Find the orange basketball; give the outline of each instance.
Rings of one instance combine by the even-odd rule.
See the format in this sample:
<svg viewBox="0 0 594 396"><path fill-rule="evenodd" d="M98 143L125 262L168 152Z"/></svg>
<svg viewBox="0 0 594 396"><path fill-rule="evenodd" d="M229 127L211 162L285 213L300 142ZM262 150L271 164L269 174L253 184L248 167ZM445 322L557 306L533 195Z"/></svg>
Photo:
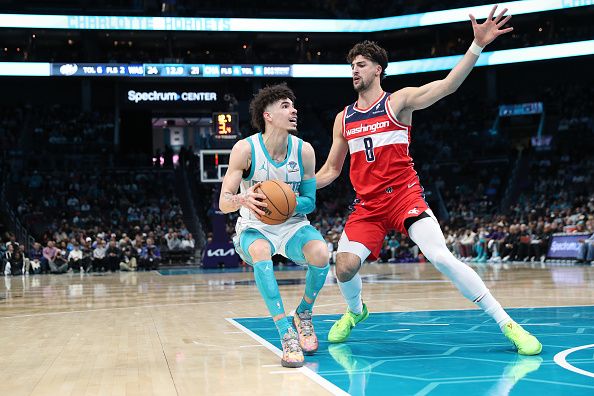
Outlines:
<svg viewBox="0 0 594 396"><path fill-rule="evenodd" d="M292 216L296 206L296 196L289 185L279 180L269 180L262 183L256 192L264 194L267 198L263 200L268 206L264 208L260 208L265 212L265 215L261 217L261 221L270 225L275 225L283 223Z"/></svg>

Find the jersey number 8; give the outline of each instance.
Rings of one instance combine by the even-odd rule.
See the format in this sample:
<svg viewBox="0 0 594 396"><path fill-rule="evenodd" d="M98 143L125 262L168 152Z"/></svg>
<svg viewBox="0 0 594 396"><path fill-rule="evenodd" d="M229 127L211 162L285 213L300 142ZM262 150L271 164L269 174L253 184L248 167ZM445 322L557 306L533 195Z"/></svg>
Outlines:
<svg viewBox="0 0 594 396"><path fill-rule="evenodd" d="M365 150L365 151L367 162L374 162L375 160L374 150L373 145L373 140L369 137L367 137L363 139Z"/></svg>

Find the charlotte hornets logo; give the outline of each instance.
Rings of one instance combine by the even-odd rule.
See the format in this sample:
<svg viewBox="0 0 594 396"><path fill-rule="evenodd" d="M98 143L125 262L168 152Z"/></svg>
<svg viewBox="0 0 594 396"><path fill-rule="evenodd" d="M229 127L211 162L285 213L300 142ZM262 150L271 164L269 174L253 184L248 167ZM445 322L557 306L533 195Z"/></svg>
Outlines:
<svg viewBox="0 0 594 396"><path fill-rule="evenodd" d="M289 173L296 172L297 172L300 170L298 164L294 161L289 161L287 165L287 169Z"/></svg>

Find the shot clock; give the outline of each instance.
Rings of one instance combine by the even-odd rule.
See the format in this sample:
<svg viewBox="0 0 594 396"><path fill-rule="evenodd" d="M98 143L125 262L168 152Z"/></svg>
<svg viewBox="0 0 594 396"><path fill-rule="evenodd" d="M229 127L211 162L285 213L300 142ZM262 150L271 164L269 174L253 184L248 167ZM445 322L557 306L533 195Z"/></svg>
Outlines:
<svg viewBox="0 0 594 396"><path fill-rule="evenodd" d="M231 147L239 137L239 122L238 113L234 112L217 112L213 114L213 137L219 141L218 147Z"/></svg>

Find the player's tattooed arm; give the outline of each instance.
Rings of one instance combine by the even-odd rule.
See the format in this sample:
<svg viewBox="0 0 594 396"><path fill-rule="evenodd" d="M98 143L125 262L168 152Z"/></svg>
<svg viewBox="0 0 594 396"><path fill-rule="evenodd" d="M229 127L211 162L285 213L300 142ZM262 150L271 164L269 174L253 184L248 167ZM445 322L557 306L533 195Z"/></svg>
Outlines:
<svg viewBox="0 0 594 396"><path fill-rule="evenodd" d="M245 204L245 194L233 194L230 192L224 192L223 194L223 198L224 200L232 205L233 211L239 210L239 208Z"/></svg>
<svg viewBox="0 0 594 396"><path fill-rule="evenodd" d="M251 187L244 193L233 194L229 191L224 192L222 198L231 205L232 211L239 210L242 206L248 208L257 215L261 216L265 214L260 208L265 207L268 205L261 201L267 197L265 195L257 192L257 188L261 185L261 183L257 183Z"/></svg>

